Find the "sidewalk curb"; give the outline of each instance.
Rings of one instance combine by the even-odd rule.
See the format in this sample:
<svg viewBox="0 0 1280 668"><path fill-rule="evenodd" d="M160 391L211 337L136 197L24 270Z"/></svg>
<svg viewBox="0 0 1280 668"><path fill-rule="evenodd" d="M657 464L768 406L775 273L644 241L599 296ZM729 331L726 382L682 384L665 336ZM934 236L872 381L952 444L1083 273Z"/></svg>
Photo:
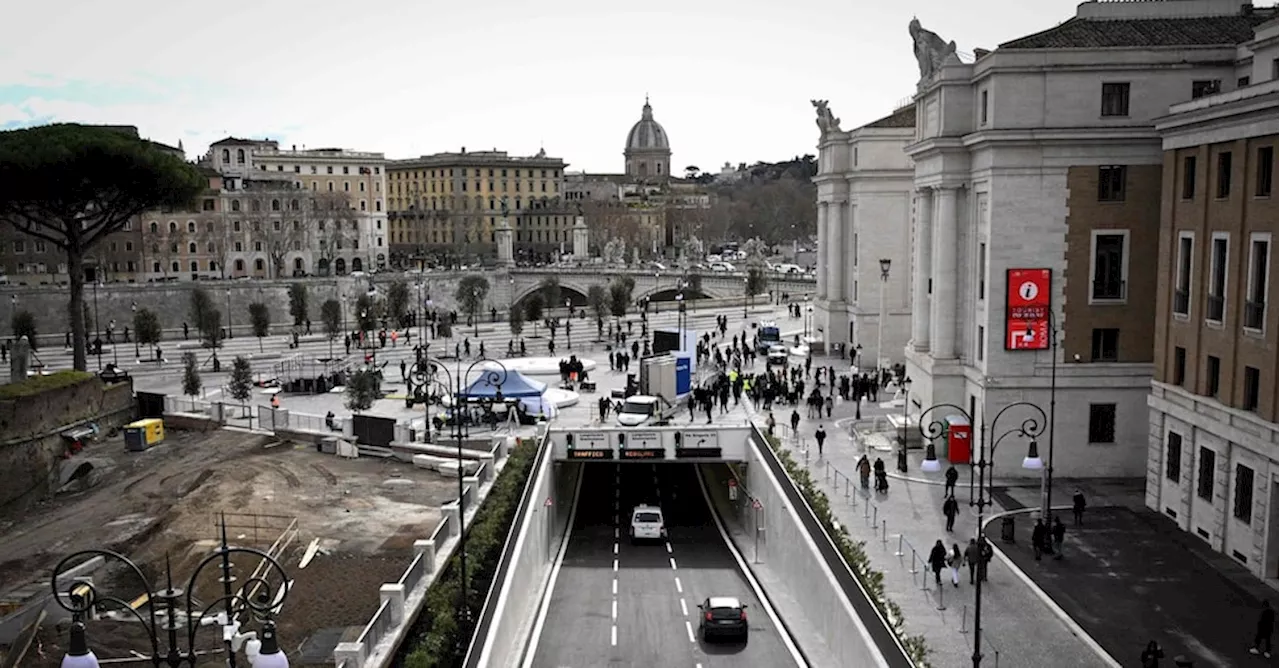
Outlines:
<svg viewBox="0 0 1280 668"><path fill-rule="evenodd" d="M1088 646L1108 668L1122 668L1121 664L1117 661L1095 640L1063 609L1020 568L1007 556L1003 550L992 541L988 541L994 552L1016 577L1046 605L1051 612L1070 629L1072 633ZM985 520L980 528L981 535L985 536L985 527L998 519L1019 514L1032 514L1041 510L1037 507L1012 510L993 514ZM1071 510L1071 506L1055 506L1054 510Z"/></svg>

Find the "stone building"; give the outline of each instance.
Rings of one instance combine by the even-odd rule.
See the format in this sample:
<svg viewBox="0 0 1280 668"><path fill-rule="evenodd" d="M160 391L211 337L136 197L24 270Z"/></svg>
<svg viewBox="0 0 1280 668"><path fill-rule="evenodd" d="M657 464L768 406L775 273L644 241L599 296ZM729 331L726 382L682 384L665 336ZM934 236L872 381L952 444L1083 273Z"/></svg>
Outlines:
<svg viewBox="0 0 1280 668"><path fill-rule="evenodd" d="M833 350L860 350L859 366L900 363L910 328L910 245L914 171L912 162L903 150L915 137L916 105L908 104L890 115L850 131L841 131L837 124L821 133L818 174L814 179L818 193L818 233L820 241L815 327L826 345ZM889 260L887 276L882 271L882 260Z"/></svg>
<svg viewBox="0 0 1280 668"><path fill-rule="evenodd" d="M1157 275L1154 376L1148 402L1150 431L1147 452L1147 505L1273 584L1277 577L1278 454L1277 395L1277 316L1269 298L1278 291L1276 262L1278 98L1277 23L1271 20L1237 48L1235 71L1224 71L1225 90L1176 103L1155 123L1163 141L1163 178Z"/></svg>
<svg viewBox="0 0 1280 668"><path fill-rule="evenodd" d="M542 151L533 156L511 156L505 151L467 151L465 147L458 153L439 153L389 163L391 249L396 265L412 266L419 262L456 264L470 262L495 254L495 231L505 215L513 231L514 253L520 261L546 260L570 245L574 216L562 199L565 162Z"/></svg>
<svg viewBox="0 0 1280 668"><path fill-rule="evenodd" d="M1153 250L1158 248L1163 154L1155 123L1172 105L1191 97L1237 90L1237 47L1276 12L1230 0L1167 0L1144 2L1084 2L1074 17L1048 30L1002 44L992 52L977 50L975 63L961 63L954 46L912 22L921 79L918 86L916 137L905 151L915 164L916 195L912 252L912 331L906 354L913 413L944 402L963 407L981 426L1015 401L1029 401L1055 415L1045 440L1056 446L1057 476L1138 476L1147 470L1147 402L1151 387L1157 298L1157 270ZM993 458L1002 475L1019 475L1026 444L1006 442ZM1024 407L995 426L995 436L1034 412ZM943 419L954 410L938 409L928 417Z"/></svg>

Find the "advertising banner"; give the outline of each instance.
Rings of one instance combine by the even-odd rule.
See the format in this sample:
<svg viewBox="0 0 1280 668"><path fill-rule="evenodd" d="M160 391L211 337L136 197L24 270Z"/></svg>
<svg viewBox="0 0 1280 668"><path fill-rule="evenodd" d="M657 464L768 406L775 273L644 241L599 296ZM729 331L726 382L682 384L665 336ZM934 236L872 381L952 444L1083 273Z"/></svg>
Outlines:
<svg viewBox="0 0 1280 668"><path fill-rule="evenodd" d="M1050 347L1050 325L1049 318L1051 282L1051 269L1017 268L1007 270L1007 305L1005 339L1005 350L1044 350Z"/></svg>

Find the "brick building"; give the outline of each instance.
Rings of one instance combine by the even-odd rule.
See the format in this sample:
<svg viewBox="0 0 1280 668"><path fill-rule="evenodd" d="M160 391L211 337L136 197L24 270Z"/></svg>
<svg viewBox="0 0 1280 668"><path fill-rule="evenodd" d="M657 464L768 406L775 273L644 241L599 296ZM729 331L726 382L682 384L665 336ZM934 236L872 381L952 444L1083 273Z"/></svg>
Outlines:
<svg viewBox="0 0 1280 668"><path fill-rule="evenodd" d="M1163 141L1163 179L1155 308L1155 366L1149 405L1150 428L1147 463L1147 505L1273 584L1277 577L1278 452L1277 395L1277 314L1269 299L1277 293L1276 253L1278 96L1277 23L1272 20L1239 47L1236 70L1223 78L1238 84L1229 90L1182 101L1155 123Z"/></svg>
<svg viewBox="0 0 1280 668"><path fill-rule="evenodd" d="M1230 93L1248 85L1237 77L1238 45L1253 39L1254 28L1274 18L1276 12L1228 0L1165 0L1145 2L1084 2L1074 17L1048 30L1002 44L993 51L978 50L971 64L945 51L945 40L921 34L917 41L935 45L937 60L921 59L915 141L905 149L915 163L916 195L912 249L912 335L906 351L912 413L943 402L963 407L981 426L1012 402L1027 401L1056 414L1045 439L1056 448L1054 467L1058 476L1139 476L1147 469L1147 404L1152 377L1157 288L1156 259L1164 153L1154 124L1177 102L1219 91ZM994 457L1000 476L1031 475L1020 467L1027 444L1006 442ZM1035 412L1025 408L999 422L988 441ZM940 420L957 411L945 408L928 416Z"/></svg>

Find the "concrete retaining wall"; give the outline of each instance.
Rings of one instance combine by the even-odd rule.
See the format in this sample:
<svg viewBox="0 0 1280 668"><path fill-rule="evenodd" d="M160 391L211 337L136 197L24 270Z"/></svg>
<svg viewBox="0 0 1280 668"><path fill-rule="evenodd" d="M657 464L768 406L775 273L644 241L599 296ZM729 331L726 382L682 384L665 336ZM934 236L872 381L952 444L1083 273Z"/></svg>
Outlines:
<svg viewBox="0 0 1280 668"><path fill-rule="evenodd" d="M520 532L511 538L514 544L509 560L510 568L500 590L491 592L487 605L493 608L488 628L479 630L467 662L468 667L519 667L538 615L540 604L548 586L552 569L566 530L582 465L571 463L555 463L549 455L538 470L534 472L532 502L518 525Z"/></svg>

